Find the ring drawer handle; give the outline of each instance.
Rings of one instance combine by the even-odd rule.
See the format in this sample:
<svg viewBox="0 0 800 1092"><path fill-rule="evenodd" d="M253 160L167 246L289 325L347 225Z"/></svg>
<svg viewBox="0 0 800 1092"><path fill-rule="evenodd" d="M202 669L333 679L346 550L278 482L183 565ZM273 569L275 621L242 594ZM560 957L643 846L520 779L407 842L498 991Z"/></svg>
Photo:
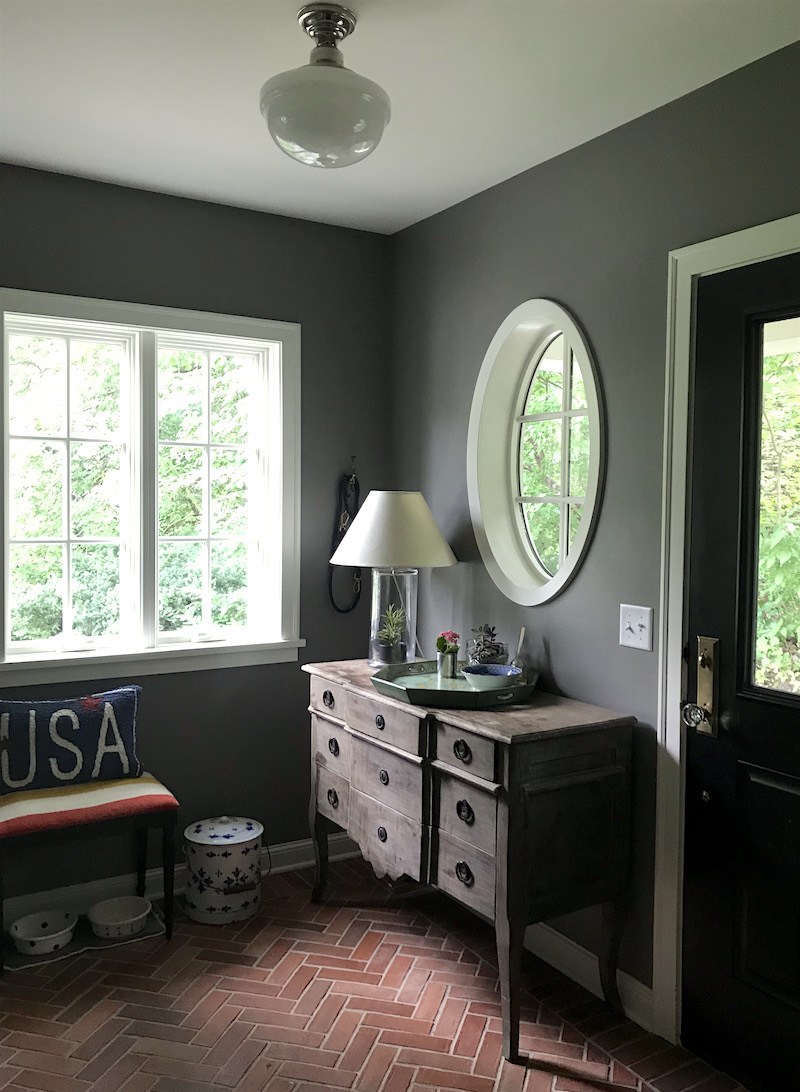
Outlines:
<svg viewBox="0 0 800 1092"><path fill-rule="evenodd" d="M334 707L335 703L334 695L330 690L326 689L323 694L323 702L326 707L330 709Z"/></svg>
<svg viewBox="0 0 800 1092"><path fill-rule="evenodd" d="M334 757L338 757L340 752L339 744L335 737L331 737L329 740L328 747L330 752Z"/></svg>
<svg viewBox="0 0 800 1092"><path fill-rule="evenodd" d="M463 861L458 861L455 867L455 873L458 880L468 887L474 886L474 876L468 864Z"/></svg>
<svg viewBox="0 0 800 1092"><path fill-rule="evenodd" d="M330 788L327 793L327 798L329 803L334 809L338 807L339 801L338 794L335 789Z"/></svg>
<svg viewBox="0 0 800 1092"><path fill-rule="evenodd" d="M380 781L383 786L388 786L389 782L389 774L385 769L381 769L379 775Z"/></svg>
<svg viewBox="0 0 800 1092"><path fill-rule="evenodd" d="M381 714L375 715L375 723L377 728L382 731L385 727L385 717Z"/></svg>
<svg viewBox="0 0 800 1092"><path fill-rule="evenodd" d="M387 840L388 835L386 830L383 826L379 826L377 832L379 840L384 844Z"/></svg>
<svg viewBox="0 0 800 1092"><path fill-rule="evenodd" d="M455 757L466 764L470 763L472 759L472 753L470 747L464 739L459 738L454 741L453 750Z"/></svg>
<svg viewBox="0 0 800 1092"><path fill-rule="evenodd" d="M469 803L465 798L457 802L456 809L458 818L469 826L473 825L475 821L475 815L474 811Z"/></svg>

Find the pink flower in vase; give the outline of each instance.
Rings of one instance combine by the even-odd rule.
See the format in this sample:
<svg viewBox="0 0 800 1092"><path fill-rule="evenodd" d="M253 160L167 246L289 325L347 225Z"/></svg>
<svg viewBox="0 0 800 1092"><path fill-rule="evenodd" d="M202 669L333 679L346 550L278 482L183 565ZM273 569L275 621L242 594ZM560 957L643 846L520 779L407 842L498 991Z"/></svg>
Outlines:
<svg viewBox="0 0 800 1092"><path fill-rule="evenodd" d="M460 636L461 635L451 630L440 632L436 640L436 648L438 652L445 653L457 653L459 649Z"/></svg>

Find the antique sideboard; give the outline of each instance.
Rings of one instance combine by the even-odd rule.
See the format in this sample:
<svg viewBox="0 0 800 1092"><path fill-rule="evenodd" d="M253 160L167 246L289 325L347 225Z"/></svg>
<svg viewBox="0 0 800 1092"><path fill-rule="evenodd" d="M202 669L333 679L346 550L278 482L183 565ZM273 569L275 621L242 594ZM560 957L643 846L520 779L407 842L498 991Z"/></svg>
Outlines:
<svg viewBox="0 0 800 1092"><path fill-rule="evenodd" d="M435 709L407 704L379 694L369 679L373 672L364 660L309 664L312 786L310 814L317 866L313 900L323 898L328 862L327 838L334 825L344 829L379 875L394 879L404 875L437 888L494 923L500 976L504 1056L518 1058L521 959L525 928L530 924L596 904L603 904L604 938L599 972L606 1000L620 1008L615 974L621 927L620 902L629 877L632 717L539 691L525 704L490 710Z"/></svg>

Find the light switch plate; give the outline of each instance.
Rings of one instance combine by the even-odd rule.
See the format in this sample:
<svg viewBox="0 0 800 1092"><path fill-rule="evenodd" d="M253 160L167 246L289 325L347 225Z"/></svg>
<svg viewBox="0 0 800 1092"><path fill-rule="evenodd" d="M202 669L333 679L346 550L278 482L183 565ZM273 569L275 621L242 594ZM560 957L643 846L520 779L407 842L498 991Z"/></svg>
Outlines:
<svg viewBox="0 0 800 1092"><path fill-rule="evenodd" d="M648 651L652 651L653 608L626 604L620 604L620 632L619 641L620 645Z"/></svg>

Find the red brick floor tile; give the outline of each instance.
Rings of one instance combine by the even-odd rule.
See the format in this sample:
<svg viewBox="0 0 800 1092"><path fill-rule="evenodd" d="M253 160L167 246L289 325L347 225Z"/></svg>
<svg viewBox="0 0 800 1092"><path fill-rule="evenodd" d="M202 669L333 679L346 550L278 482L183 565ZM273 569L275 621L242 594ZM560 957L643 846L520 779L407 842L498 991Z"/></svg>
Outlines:
<svg viewBox="0 0 800 1092"><path fill-rule="evenodd" d="M266 877L260 913L251 921L217 928L179 920L172 945L158 938L6 976L0 983L0 1088L62 1092L246 1092L503 1092L627 1092L743 1092L732 1082L677 1048L620 1017L533 956L525 958L520 1043L527 1064L510 1064L501 1057L501 1020L493 933L487 925L437 894L387 905L387 891L362 862L341 862L331 868L331 903L311 905L309 872Z"/></svg>

